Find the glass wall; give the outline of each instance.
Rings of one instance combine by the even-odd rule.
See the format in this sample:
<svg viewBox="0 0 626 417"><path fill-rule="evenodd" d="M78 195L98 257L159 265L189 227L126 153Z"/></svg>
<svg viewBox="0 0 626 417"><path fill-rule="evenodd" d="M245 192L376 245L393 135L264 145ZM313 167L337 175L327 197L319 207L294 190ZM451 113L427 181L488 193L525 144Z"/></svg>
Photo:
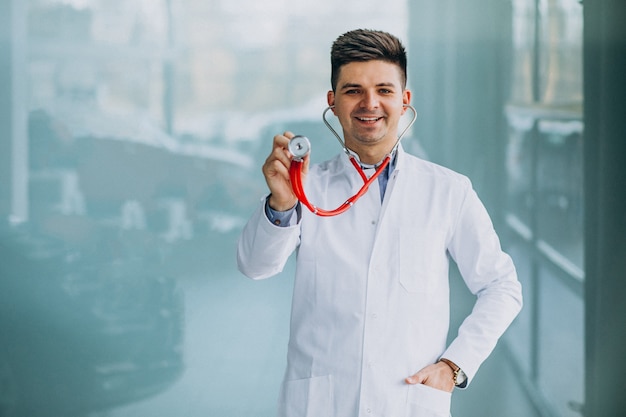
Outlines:
<svg viewBox="0 0 626 417"><path fill-rule="evenodd" d="M526 389L541 417L577 416L584 401L582 178L582 6L578 0L493 0L487 8L482 1L386 1L383 7L375 0L264 1L240 0L0 0L0 215L0 417L125 416L273 416L285 364L293 265L271 280L251 283L235 269L235 242L245 220L267 191L259 168L269 152L272 135L288 129L312 138L315 161L337 153L337 143L321 121L330 74L329 53L331 42L344 31L358 27L380 28L399 35L409 45L410 82L420 119L403 143L407 150L469 174L494 219L504 246L514 259L524 290L525 306L494 355L504 346L515 372L507 372ZM484 366L467 393L455 394L463 411L468 411L480 391L492 396L495 382L505 392L500 364ZM526 417L527 398L514 397L526 405L514 409Z"/></svg>
<svg viewBox="0 0 626 417"><path fill-rule="evenodd" d="M329 49L336 36L355 27L378 27L406 38L405 1L391 0L372 14L376 1L140 0L1 0L3 31L0 74L7 93L0 110L12 122L2 126L2 146L0 183L12 185L10 192L0 192L3 219L0 232L0 416L30 416L273 416L286 356L292 268L273 280L251 283L235 269L235 242L241 226L266 191L259 167L269 152L273 135L289 129L312 138L317 160L337 151L337 144L321 122L330 76ZM16 195L24 196L25 205L16 207Z"/></svg>
<svg viewBox="0 0 626 417"><path fill-rule="evenodd" d="M524 307L493 353L508 358L496 365L499 372L485 375L494 358L490 358L481 368L467 393L482 391L490 406L517 389L528 401L509 400L510 407L481 415L560 416L580 416L585 402L584 306L583 165L583 1L573 0L415 0L410 2L411 22L410 66L414 75L414 102L421 116L414 130L427 154L435 161L468 175L491 216L504 248L513 257L523 289ZM452 409L460 414L485 406L482 402ZM457 400L466 393L456 393Z"/></svg>
<svg viewBox="0 0 626 417"><path fill-rule="evenodd" d="M576 0L514 0L513 4L513 67L510 97L506 110L508 133L506 148L506 202L505 217L507 228L505 243L516 263L521 281L525 289L525 307L506 337L512 357L532 396L545 416L579 416L584 402L584 336L583 191L582 143L583 139L582 100L582 5Z"/></svg>

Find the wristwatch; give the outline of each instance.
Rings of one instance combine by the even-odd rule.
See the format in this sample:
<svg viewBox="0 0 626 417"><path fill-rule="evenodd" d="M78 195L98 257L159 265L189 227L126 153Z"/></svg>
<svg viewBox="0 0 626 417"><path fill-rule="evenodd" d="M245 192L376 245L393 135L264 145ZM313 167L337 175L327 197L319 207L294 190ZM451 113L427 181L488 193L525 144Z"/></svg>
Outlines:
<svg viewBox="0 0 626 417"><path fill-rule="evenodd" d="M453 372L453 377L455 386L459 387L463 385L466 381L467 377L460 367L450 360L445 358L440 358L438 362L443 362L449 366Z"/></svg>

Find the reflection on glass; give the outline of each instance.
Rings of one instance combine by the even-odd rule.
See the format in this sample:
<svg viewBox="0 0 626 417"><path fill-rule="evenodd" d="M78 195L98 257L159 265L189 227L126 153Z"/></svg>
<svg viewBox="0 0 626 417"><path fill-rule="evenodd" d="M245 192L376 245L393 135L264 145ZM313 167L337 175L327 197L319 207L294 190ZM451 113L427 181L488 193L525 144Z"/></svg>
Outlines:
<svg viewBox="0 0 626 417"><path fill-rule="evenodd" d="M6 416L66 415L101 408L122 402L131 401L159 391L173 382L182 371L182 318L181 299L174 280L161 270L159 249L147 234L133 231L124 232L104 224L95 219L75 214L64 214L50 206L48 211L40 209L28 224L2 228L0 236L0 251L4 260L0 266L0 325L2 329L1 356L9 365L2 381L13 387L10 398L2 397L9 404Z"/></svg>
<svg viewBox="0 0 626 417"><path fill-rule="evenodd" d="M534 58L535 26L536 13L535 8L535 0L512 0L512 17L513 53L512 78L510 96L510 101L514 103L532 103L534 99L533 94Z"/></svg>
<svg viewBox="0 0 626 417"><path fill-rule="evenodd" d="M582 55L583 23L582 2L575 0L513 0L513 61L510 97L506 112L510 133L506 144L507 210L505 217L510 236L505 242L514 260L524 287L525 307L507 336L512 351L522 371L527 373L528 390L538 399L537 403L549 415L580 416L584 387L584 301L583 224L582 149L583 135L582 104L583 98Z"/></svg>
<svg viewBox="0 0 626 417"><path fill-rule="evenodd" d="M540 70L539 82L540 98L542 103L565 106L578 105L582 102L583 83L582 68L582 40L583 26L582 5L579 0L540 0L538 21L540 22L539 36Z"/></svg>
<svg viewBox="0 0 626 417"><path fill-rule="evenodd" d="M541 319L539 323L539 346L540 350L538 367L539 371L538 380L541 388L557 415L567 417L579 417L580 404L584 404L584 383L585 379L584 370L584 346L580 341L584 339L584 315L583 300L572 292L556 277L546 268L541 268L539 272L539 309L541 313Z"/></svg>
<svg viewBox="0 0 626 417"><path fill-rule="evenodd" d="M521 369L527 377L531 376L534 372L532 360L533 338L533 306L535 302L533 298L533 271L532 266L533 262L531 254L528 247L516 233L510 232L505 237L507 242L505 250L509 253L514 262L520 283L521 283L524 297L524 307L505 335L505 339L509 348L519 363Z"/></svg>
<svg viewBox="0 0 626 417"><path fill-rule="evenodd" d="M531 239L532 215L534 204L533 160L535 152L532 131L534 121L530 118L521 116L509 111L509 135L506 150L506 162L507 184L506 188L507 194L507 202L506 207L508 212L507 223L527 239Z"/></svg>
<svg viewBox="0 0 626 417"><path fill-rule="evenodd" d="M542 247L550 246L561 255L562 259L559 263L578 279L582 279L583 242L582 149L582 123L575 121L566 122L542 121L539 126L540 134L538 144L537 181L538 185L537 212L537 228L538 238L545 242Z"/></svg>

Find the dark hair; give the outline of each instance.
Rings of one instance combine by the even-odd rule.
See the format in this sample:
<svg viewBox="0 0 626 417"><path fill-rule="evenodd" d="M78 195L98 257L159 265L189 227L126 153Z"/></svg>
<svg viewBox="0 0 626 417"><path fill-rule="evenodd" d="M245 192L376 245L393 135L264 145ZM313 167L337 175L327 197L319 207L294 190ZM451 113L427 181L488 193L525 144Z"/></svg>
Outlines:
<svg viewBox="0 0 626 417"><path fill-rule="evenodd" d="M364 62L374 60L380 60L395 64L400 67L402 76L402 87L406 89L407 77L407 58L405 48L398 38L386 32L374 30L359 29L347 32L337 38L333 44L331 50L331 84L334 92L336 88L340 70L342 66L352 62Z"/></svg>

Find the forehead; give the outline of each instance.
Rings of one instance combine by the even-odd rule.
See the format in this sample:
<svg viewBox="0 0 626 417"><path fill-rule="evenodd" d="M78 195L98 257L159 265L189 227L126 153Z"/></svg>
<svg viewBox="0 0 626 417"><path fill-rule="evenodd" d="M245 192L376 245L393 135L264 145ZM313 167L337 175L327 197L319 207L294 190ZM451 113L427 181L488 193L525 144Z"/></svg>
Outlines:
<svg viewBox="0 0 626 417"><path fill-rule="evenodd" d="M338 77L337 88L341 88L346 84L369 85L390 84L402 86L402 72L400 67L396 64L385 61L376 60L361 62L351 62L341 66Z"/></svg>

